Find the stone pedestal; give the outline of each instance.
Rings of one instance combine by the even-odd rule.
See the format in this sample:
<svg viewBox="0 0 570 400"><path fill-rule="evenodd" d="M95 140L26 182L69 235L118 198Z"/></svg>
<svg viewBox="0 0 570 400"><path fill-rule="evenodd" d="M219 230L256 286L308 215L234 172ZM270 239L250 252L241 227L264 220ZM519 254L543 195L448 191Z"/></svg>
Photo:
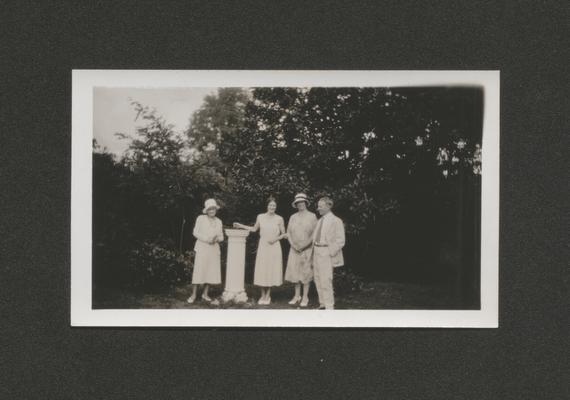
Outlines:
<svg viewBox="0 0 570 400"><path fill-rule="evenodd" d="M249 230L237 229L224 229L228 239L226 275L225 289L222 295L222 301L246 302L248 298L244 288L245 259L246 247L246 239L249 234Z"/></svg>

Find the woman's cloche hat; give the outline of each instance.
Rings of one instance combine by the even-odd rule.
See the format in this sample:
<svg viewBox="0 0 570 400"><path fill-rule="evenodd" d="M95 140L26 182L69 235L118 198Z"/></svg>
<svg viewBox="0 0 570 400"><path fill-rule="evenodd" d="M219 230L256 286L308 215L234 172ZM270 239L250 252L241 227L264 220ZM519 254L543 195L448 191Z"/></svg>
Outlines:
<svg viewBox="0 0 570 400"><path fill-rule="evenodd" d="M296 204L300 202L305 202L308 206L310 203L305 193L299 193L297 194L296 194L295 198L292 204L292 208L296 208Z"/></svg>
<svg viewBox="0 0 570 400"><path fill-rule="evenodd" d="M215 199L207 199L204 204L204 206L203 213L206 214L208 210L208 209L213 208L220 209L220 208L217 204Z"/></svg>

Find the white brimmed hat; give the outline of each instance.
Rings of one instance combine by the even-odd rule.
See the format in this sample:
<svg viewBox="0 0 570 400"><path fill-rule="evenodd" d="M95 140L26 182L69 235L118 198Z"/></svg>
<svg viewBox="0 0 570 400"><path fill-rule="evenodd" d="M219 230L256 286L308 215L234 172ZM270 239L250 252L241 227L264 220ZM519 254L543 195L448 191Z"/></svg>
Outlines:
<svg viewBox="0 0 570 400"><path fill-rule="evenodd" d="M297 194L296 194L295 198L292 204L292 208L296 208L296 204L299 202L305 202L308 206L310 203L305 193L299 193Z"/></svg>
<svg viewBox="0 0 570 400"><path fill-rule="evenodd" d="M213 208L220 209L220 208L217 204L215 199L207 199L204 204L204 206L203 213L206 214L208 209Z"/></svg>

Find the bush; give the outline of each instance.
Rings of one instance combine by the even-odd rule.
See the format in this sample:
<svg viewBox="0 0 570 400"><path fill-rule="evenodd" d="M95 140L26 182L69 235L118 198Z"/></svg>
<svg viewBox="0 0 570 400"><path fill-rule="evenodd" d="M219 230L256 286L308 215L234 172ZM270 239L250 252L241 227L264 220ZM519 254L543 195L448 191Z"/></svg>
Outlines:
<svg viewBox="0 0 570 400"><path fill-rule="evenodd" d="M350 271L345 267L334 268L333 274L334 273L333 283L334 289L335 294L344 295L352 293L361 291L364 283L362 278L354 273Z"/></svg>
<svg viewBox="0 0 570 400"><path fill-rule="evenodd" d="M100 243L93 243L92 263L93 267L93 287L121 288L128 284L131 279L131 272L129 271L128 264L130 252L125 248L118 248L117 242L108 244L99 242Z"/></svg>
<svg viewBox="0 0 570 400"><path fill-rule="evenodd" d="M160 288L169 287L177 284L190 282L193 268L193 257L194 253L190 251L183 252L182 254L164 247L160 244L153 242L144 242L141 248L131 251L128 261L128 267L131 275L130 286L137 288Z"/></svg>

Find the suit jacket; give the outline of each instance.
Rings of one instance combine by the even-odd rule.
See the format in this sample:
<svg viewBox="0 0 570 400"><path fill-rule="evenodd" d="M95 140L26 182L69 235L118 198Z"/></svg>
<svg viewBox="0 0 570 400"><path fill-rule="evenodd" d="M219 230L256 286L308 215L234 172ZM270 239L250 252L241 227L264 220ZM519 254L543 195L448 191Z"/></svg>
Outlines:
<svg viewBox="0 0 570 400"><path fill-rule="evenodd" d="M327 218L323 222L321 233L321 241L327 244L327 248L332 259L332 263L333 267L339 267L344 265L344 261L342 249L345 244L345 233L343 221L331 212L330 211L327 215L320 218ZM317 227L313 234L313 248L317 238Z"/></svg>

